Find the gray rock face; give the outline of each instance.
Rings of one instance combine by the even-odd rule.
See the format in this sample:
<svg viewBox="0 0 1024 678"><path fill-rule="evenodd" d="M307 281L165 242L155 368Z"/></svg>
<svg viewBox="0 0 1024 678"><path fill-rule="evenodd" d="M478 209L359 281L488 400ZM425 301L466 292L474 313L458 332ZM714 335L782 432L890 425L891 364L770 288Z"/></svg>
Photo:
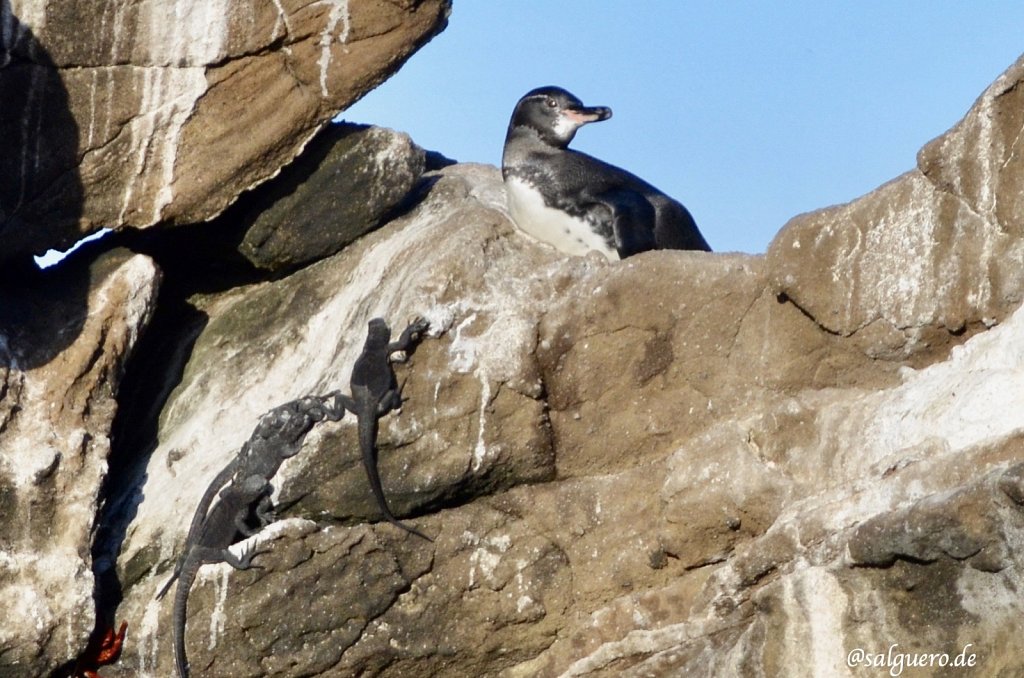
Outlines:
<svg viewBox="0 0 1024 678"><path fill-rule="evenodd" d="M329 126L308 145L305 153L255 196L224 215L226 221L239 220L248 225L240 249L245 257L261 268L273 271L293 269L333 254L373 228L408 195L424 170L425 154L407 135L380 128L342 124Z"/></svg>
<svg viewBox="0 0 1024 678"><path fill-rule="evenodd" d="M1024 254L1021 236L1021 158L1018 152L1022 122L1020 83L1024 77L1024 58L1013 65L985 91L963 121L920 151L917 168L852 203L799 216L788 222L767 250L775 288L831 332L856 338L867 353L881 357L903 357L926 350L948 331L971 330L1000 320L1018 306L1024 294L1024 275L1018 263Z"/></svg>
<svg viewBox="0 0 1024 678"><path fill-rule="evenodd" d="M1 0L4 44L12 59L4 69L0 130L15 143L0 161L0 234L5 244L0 260L66 246L102 227L145 227L159 222L192 223L215 217L243 191L275 175L328 120L395 71L407 57L445 26L450 3L445 0L423 0L397 3L380 0L309 2L302 0L163 0L106 4L99 8L90 0Z"/></svg>
<svg viewBox="0 0 1024 678"><path fill-rule="evenodd" d="M100 488L106 477L111 425L117 406L115 399L125 363L146 324L155 304L158 274L150 259L120 251L105 255L86 270L68 270L38 283L33 300L41 306L58 306L49 318L49 336L14 333L6 323L0 330L0 582L0 606L4 611L0 632L0 675L42 675L72 657L85 644L94 622L93 581L91 548ZM76 337L51 359L41 363L39 344L58 343L64 331ZM85 299L79 304L75 292L81 292Z"/></svg>
<svg viewBox="0 0 1024 678"><path fill-rule="evenodd" d="M443 339L425 339L403 373L406 403L401 413L383 419L380 437L380 469L392 507L401 514L418 513L520 485L550 480L556 471L534 352L539 314L549 292L551 268L563 266L557 256L516 237L503 209L500 175L495 168L457 166L436 177L427 197L412 213L361 239L340 253L281 280L195 300L209 320L195 343L181 380L165 406L157 435L159 442L143 470L144 487L126 489L126 501L141 497L121 553L118 578L134 591L118 610L129 619L151 619L152 628L138 640L154 648L135 669L160 673L170 667L170 645L158 642L170 629L170 607L152 600L173 550L181 542L199 493L248 437L258 416L281 399L347 386L350 367L361 349L367 319L381 315L397 326L416 315L424 315ZM345 525L379 518L361 466L353 418L321 426L308 437L304 452L283 467L277 501L289 508L280 538L290 544L292 532L318 532L317 525ZM260 594L267 616L267 633L280 622L297 632L273 641L288 647L302 637L309 650L280 670L264 652L245 660L259 662L259 671L305 672L337 666L346 647L337 645L346 636L355 644L365 630L334 614L329 629L318 615L301 618ZM385 527L330 528L344 544L383 539L409 553L396 561L381 561L381 567L398 569L406 577L387 584L387 589L406 590L411 572L430 568L431 550ZM195 666L208 665L210 675L231 675L238 659L203 650L206 642L191 643ZM461 542L437 515L411 519L424 531ZM269 554L260 564L287 579L290 567ZM261 590L262 583L228 595L232 606ZM192 598L209 601L209 587L197 586ZM339 585L311 564L331 591ZM363 578L378 576L361 563L355 566ZM315 647L309 634L322 633L324 647ZM226 628L220 643L234 643L234 632ZM385 611L386 605L361 622L363 626ZM200 621L189 626L202 632L206 626ZM198 602L193 607L199 611L213 602ZM246 398L225 397L244 390Z"/></svg>
<svg viewBox="0 0 1024 678"><path fill-rule="evenodd" d="M145 621L143 660L122 659L128 670L160 673L169 664L169 609L152 601L202 486L239 446L260 412L275 401L345 383L368 317L381 314L397 323L422 312L436 329L403 369L406 403L381 428L381 469L394 508L437 539L428 545L385 524L349 526L376 516L359 464L353 421L321 427L285 470L278 496L287 518L262 536L265 572L237 574L211 567L194 590L190 648L207 675L381 672L385 675L720 675L735 667L772 676L805 665L809 674L854 675L847 659L857 647L880 653L896 642L910 652L959 652L969 643L982 670L1021 667L995 640L1016 628L1021 510L1017 458L1024 315L1017 311L989 331L949 339L959 346L918 369L875 361L855 341L834 335L772 293L764 257L653 251L613 266L597 258L568 260L517 235L502 208L500 179L495 169L458 166L440 172L424 203L340 253L285 279L201 300L210 318L161 422L158 446L146 468L146 491L122 550L118 573L128 593L118 613ZM980 591L1003 607L998 617L977 624ZM225 394L245 391L244 403Z"/></svg>

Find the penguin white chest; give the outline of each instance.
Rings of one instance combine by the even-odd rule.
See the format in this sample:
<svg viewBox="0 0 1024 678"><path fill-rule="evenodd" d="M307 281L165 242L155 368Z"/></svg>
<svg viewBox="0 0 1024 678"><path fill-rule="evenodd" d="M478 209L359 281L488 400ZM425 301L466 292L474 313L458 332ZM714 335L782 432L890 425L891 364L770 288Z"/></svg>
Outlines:
<svg viewBox="0 0 1024 678"><path fill-rule="evenodd" d="M615 261L619 259L618 252L609 246L602 237L598 235L584 219L574 217L560 210L554 209L546 205L540 192L527 183L515 177L510 177L505 182L508 207L513 221L519 229L536 240L546 243L569 255L582 256L593 250L599 251L610 260Z"/></svg>

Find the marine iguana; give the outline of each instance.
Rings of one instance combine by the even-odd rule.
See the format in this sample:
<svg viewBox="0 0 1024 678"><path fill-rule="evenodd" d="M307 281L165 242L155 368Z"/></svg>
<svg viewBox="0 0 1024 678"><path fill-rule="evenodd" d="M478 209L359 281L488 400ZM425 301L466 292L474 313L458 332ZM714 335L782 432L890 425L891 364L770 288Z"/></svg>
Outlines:
<svg viewBox="0 0 1024 678"><path fill-rule="evenodd" d="M397 341L391 342L391 329L381 317L369 320L367 337L360 355L354 364L350 383L351 397L341 395L337 396L344 407L357 417L359 442L364 465L374 497L387 522L429 541L434 541L422 532L399 521L389 508L383 490L377 466L378 455L376 445L378 430L378 420L389 412L401 406L401 394L391 362L393 354L400 351L410 352L422 338L422 334L429 328L429 323L422 318L416 318L402 333Z"/></svg>
<svg viewBox="0 0 1024 678"><path fill-rule="evenodd" d="M185 647L185 630L189 592L199 568L205 564L224 562L239 570L259 567L252 564L253 558L260 553L250 545L238 557L228 549L239 532L248 536L254 533L246 523L253 508L269 492L270 486L259 474L247 475L240 483L233 483L219 492L217 502L199 524L194 540L188 541L175 569L175 573L156 596L158 600L164 596L174 580L180 576L175 594L173 612L175 665L180 678L188 678L189 670Z"/></svg>
<svg viewBox="0 0 1024 678"><path fill-rule="evenodd" d="M336 422L344 416L345 409L340 399L343 395L337 390L322 396L308 396L285 403L270 410L261 417L249 439L243 445L236 457L223 468L211 482L197 506L186 540L186 544L194 543L199 527L203 522L214 498L229 481L238 484L250 476L261 477L268 486L254 512L261 527L273 521L271 498L273 489L269 482L277 472L284 460L293 456L301 450L305 438L315 424L325 420ZM166 588L177 574L177 569L172 577Z"/></svg>
<svg viewBox="0 0 1024 678"><path fill-rule="evenodd" d="M182 553L171 576L156 596L160 600L179 576L184 575L186 581L180 583L175 597L174 622L176 633L176 658L181 676L184 664L184 636L185 608L189 588L200 565L212 562L227 562L237 569L246 569L255 553L247 553L238 559L227 549L238 532L248 537L255 533L246 522L254 515L260 528L272 522L271 481L284 460L300 452L304 440L315 424L323 420L338 421L344 416L345 409L340 400L340 390L322 396L309 396L290 401L265 413L236 457L215 476L201 498L193 517ZM210 511L210 506L219 495L219 500Z"/></svg>

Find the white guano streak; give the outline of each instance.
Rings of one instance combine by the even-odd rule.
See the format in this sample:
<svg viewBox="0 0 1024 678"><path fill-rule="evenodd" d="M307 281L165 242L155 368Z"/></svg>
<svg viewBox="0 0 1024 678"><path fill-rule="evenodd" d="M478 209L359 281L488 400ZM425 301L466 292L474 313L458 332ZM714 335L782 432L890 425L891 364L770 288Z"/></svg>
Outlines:
<svg viewBox="0 0 1024 678"><path fill-rule="evenodd" d="M272 0L277 11L277 17L269 39L272 41L276 40L282 28L285 36L291 35L292 30L287 12L281 4L280 0Z"/></svg>
<svg viewBox="0 0 1024 678"><path fill-rule="evenodd" d="M327 83L327 74L332 59L331 48L335 40L343 44L347 43L350 27L350 18L348 0L322 0L316 5L329 5L330 9L324 29L321 33L320 44L321 52L318 62L320 71L319 78L322 97L327 98L329 94ZM339 22L341 26L340 34L335 35Z"/></svg>
<svg viewBox="0 0 1024 678"><path fill-rule="evenodd" d="M132 204L138 187L150 186L154 189L148 217L141 218L152 223L160 221L164 208L173 201L174 169L183 126L193 112L196 102L207 90L206 65L221 59L228 27L229 0L194 0L187 2L165 0L148 5L148 10L139 19L139 34L148 36L148 64L142 68L142 89L138 112L129 125L130 154L135 160L126 186L120 217L122 222L130 209L144 210L145 206ZM121 27L115 26L116 34Z"/></svg>
<svg viewBox="0 0 1024 678"><path fill-rule="evenodd" d="M219 635L224 632L226 620L226 614L225 610L230 568L225 564L221 564L218 573L219 577L216 580L216 592L214 608L211 612L210 623L210 634L207 649L212 650L216 649L218 639Z"/></svg>

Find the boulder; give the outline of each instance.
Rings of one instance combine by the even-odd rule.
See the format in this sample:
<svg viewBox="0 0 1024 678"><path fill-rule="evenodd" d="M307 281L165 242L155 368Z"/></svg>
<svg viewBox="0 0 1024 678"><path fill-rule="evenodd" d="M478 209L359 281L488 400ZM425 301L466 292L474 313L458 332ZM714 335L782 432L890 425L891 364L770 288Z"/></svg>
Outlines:
<svg viewBox="0 0 1024 678"><path fill-rule="evenodd" d="M429 193L414 210L335 255L279 280L192 299L207 318L161 414L154 448L128 476L135 480L111 498L127 524L117 574L121 586L132 591L118 610L158 652L136 669L163 672L170 664L170 645L157 640L170 631L170 607L152 600L184 535L197 500L214 474L232 458L251 433L260 414L286 399L347 387L348 374L365 338L367 320L384 316L397 332L416 315L429 319L433 330L401 372L406 402L400 413L383 419L380 435L380 469L392 507L401 515L427 512L513 487L552 479L555 472L550 432L534 352L540 311L549 292L551 267L564 267L555 253L514 236L504 209L500 174L492 167L456 166L428 179ZM277 479L277 502L287 510L281 539L288 541L292 524L301 532L311 525L349 525L379 518L361 464L353 418L321 426L308 437L303 453L286 463ZM424 531L437 535L444 523L436 519L411 518ZM406 547L413 558L423 558L422 543L417 538ZM378 528L389 543L397 536L386 526ZM197 585L194 598L202 602L206 589ZM313 664L300 664L287 671L312 670ZM202 648L192 643L201 667ZM283 615L294 612L273 603Z"/></svg>
<svg viewBox="0 0 1024 678"><path fill-rule="evenodd" d="M46 331L29 332L37 327L10 324L7 312L0 328L0 517L0 606L5 611L0 628L0 675L44 675L71 658L84 645L94 627L95 615L92 547L102 486L106 479L118 389L126 363L154 308L158 274L151 260L119 249L91 262L70 262L59 272L52 272L18 298L45 319ZM72 333L75 340L67 344L63 334Z"/></svg>
<svg viewBox="0 0 1024 678"><path fill-rule="evenodd" d="M381 223L408 195L424 171L425 154L407 135L382 128L347 124L331 124L315 137L300 156L260 190L243 198L217 220L214 227L245 230L240 245L241 253L256 266L274 272L287 271L335 253Z"/></svg>
<svg viewBox="0 0 1024 678"><path fill-rule="evenodd" d="M161 419L156 448L123 496L136 498L116 574L127 595L118 612L136 625L140 656L121 659L126 671L162 672L170 665L170 605L154 602L203 486L243 443L260 413L282 400L345 385L370 317L381 314L397 328L418 313L432 320L432 334L399 369L407 401L381 424L380 468L392 507L436 540L428 543L381 522L366 485L351 419L319 426L278 477L283 520L259 536L262 570L235 574L225 565L206 567L193 590L188 640L193 664L205 674L556 675L717 675L736 667L778 673L850 675L855 649L882 654L895 642L908 652L973 653L976 666L1017 670L1021 664L994 640L1017 631L1018 531L1024 519L1015 456L1021 442L1013 413L1022 407L1024 311L959 342L925 367L873 360L855 341L834 335L772 292L765 257L653 251L613 265L598 257L567 259L516 232L504 211L499 173L492 168L459 165L425 176L430 189L417 207L333 256L280 280L194 299L209 317ZM1002 612L981 627L974 622L980 593L985 590ZM940 631L922 621L940 616L948 621Z"/></svg>
<svg viewBox="0 0 1024 678"><path fill-rule="evenodd" d="M334 0L310 3L293 0L161 0L107 5L98 11L89 0L25 1L0 0L8 64L4 68L0 128L14 143L0 160L0 236L5 244L0 260L67 246L100 228L146 227L159 223L189 224L215 217L243 191L277 174L331 118L393 73L412 53L445 27L451 4L446 0L421 0L395 3L382 0Z"/></svg>
<svg viewBox="0 0 1024 678"><path fill-rule="evenodd" d="M892 360L949 350L949 335L976 331L1003 319L1024 299L1024 274L1018 264L1024 254L1020 217L1022 161L1016 150L1022 125L1020 82L1024 79L1024 57L1002 74L982 95L962 121L919 152L918 167L853 202L794 217L769 245L767 256L773 290L795 304L829 332L854 337L868 355Z"/></svg>

